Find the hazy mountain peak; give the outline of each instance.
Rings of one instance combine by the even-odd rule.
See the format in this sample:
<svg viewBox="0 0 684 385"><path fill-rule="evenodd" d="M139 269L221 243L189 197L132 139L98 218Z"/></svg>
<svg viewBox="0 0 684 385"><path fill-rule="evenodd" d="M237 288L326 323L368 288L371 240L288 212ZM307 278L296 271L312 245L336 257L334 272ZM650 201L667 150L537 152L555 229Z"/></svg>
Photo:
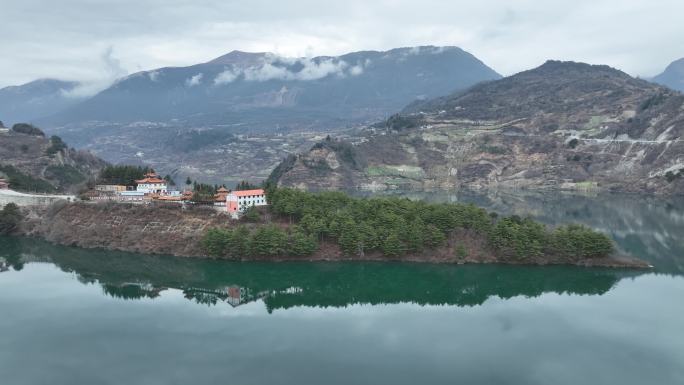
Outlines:
<svg viewBox="0 0 684 385"><path fill-rule="evenodd" d="M404 47L393 49L386 52L406 52L416 54L437 54L442 53L446 51L464 51L460 48L455 46L440 46L427 45L423 46L416 46Z"/></svg>
<svg viewBox="0 0 684 385"><path fill-rule="evenodd" d="M269 57L269 53L263 52L249 52L234 50L226 54L216 58L206 63L206 64L229 65L244 67L261 64L268 55Z"/></svg>
<svg viewBox="0 0 684 385"><path fill-rule="evenodd" d="M653 81L666 86L673 89L684 92L684 58L675 61L668 65L664 72L657 76L653 78Z"/></svg>
<svg viewBox="0 0 684 385"><path fill-rule="evenodd" d="M41 90L53 92L61 90L67 91L77 86L79 82L61 80L52 78L41 78L20 85L4 87L0 91L12 91L20 93L24 93L39 90Z"/></svg>
<svg viewBox="0 0 684 385"><path fill-rule="evenodd" d="M615 104L615 99L625 95L634 95L630 102L638 104L640 98L646 98L649 94L661 92L663 89L646 81L634 78L621 71L606 65L593 65L585 63L568 61L549 60L539 67L498 80L478 84L464 92L458 92L451 95L409 105L403 113L446 111L449 115L480 119L497 119L503 116L529 116L535 113L548 113L559 108L586 108L602 106L608 109Z"/></svg>
<svg viewBox="0 0 684 385"><path fill-rule="evenodd" d="M534 73L550 75L561 75L565 76L573 74L589 73L594 74L602 73L612 75L630 77L629 75L619 70L606 65L595 65L581 62L553 60L547 60L545 63L538 67L524 72L530 73Z"/></svg>
<svg viewBox="0 0 684 385"><path fill-rule="evenodd" d="M684 58L681 58L671 63L666 69L666 71L675 71L679 73L683 73L684 75Z"/></svg>
<svg viewBox="0 0 684 385"><path fill-rule="evenodd" d="M0 116L6 124L28 121L55 113L71 106L82 100L68 94L80 84L78 82L47 78L42 78L21 85L4 87L0 91Z"/></svg>

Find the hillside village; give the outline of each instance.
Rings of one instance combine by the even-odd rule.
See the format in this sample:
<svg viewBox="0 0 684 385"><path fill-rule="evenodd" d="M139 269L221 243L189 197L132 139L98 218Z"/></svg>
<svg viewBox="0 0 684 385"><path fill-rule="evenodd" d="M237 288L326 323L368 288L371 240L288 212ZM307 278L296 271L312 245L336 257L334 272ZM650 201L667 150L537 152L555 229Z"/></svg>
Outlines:
<svg viewBox="0 0 684 385"><path fill-rule="evenodd" d="M232 191L223 186L219 187L209 201L205 199L198 200L193 191L189 190L181 191L153 171L146 173L143 179L135 180L135 186L120 184L98 184L80 195L80 200L87 202L109 202L143 204L158 203L177 204L182 207L186 205L194 205L213 206L218 212L226 212L236 219L250 207L267 205L265 190L260 188L238 189ZM0 205L14 203L20 206L45 206L60 201L72 202L78 200L77 196L37 193L26 193L13 190L9 179L0 177Z"/></svg>
<svg viewBox="0 0 684 385"><path fill-rule="evenodd" d="M0 207L11 202L19 206L48 206L58 201L122 202L144 204L153 202L186 205L214 206L216 210L226 212L236 218L249 207L266 205L264 190L245 182L237 185L236 191L231 191L224 186L199 185L202 194L196 194L198 185L189 185L183 190L178 189L170 176L162 177L153 170L130 166L107 166L105 162L89 153L70 148L58 137L47 138L42 130L30 124L14 124L11 130L3 127L0 121L0 157L3 161L0 165ZM128 172L124 178L108 178L102 172L107 169Z"/></svg>
<svg viewBox="0 0 684 385"><path fill-rule="evenodd" d="M219 211L224 211L236 218L250 207L267 205L264 189L249 189L232 191L223 186L218 188L210 201L195 199L193 191L189 190L181 191L171 184L165 179L152 170L144 174L144 178L135 180L135 187L121 184L98 184L92 189L84 193L82 197L86 200L97 201L106 201L136 203L144 203L159 202L184 205L193 204L213 205Z"/></svg>

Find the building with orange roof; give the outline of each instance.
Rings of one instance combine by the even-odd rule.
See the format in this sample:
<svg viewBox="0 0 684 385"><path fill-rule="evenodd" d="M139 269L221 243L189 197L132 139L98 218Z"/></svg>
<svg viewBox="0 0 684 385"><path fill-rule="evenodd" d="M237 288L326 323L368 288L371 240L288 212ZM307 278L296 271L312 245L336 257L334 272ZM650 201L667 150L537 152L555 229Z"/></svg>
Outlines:
<svg viewBox="0 0 684 385"><path fill-rule="evenodd" d="M226 203L227 197L230 192L227 188L223 187L222 187L217 190L217 192L214 196L214 201L216 206L222 206L226 205Z"/></svg>
<svg viewBox="0 0 684 385"><path fill-rule="evenodd" d="M168 190L168 186L166 180L162 179L153 171L146 174L144 179L134 181L137 183L136 190L138 192L142 192L148 194L161 194L165 195Z"/></svg>
<svg viewBox="0 0 684 385"><path fill-rule="evenodd" d="M251 190L233 191L227 195L226 204L227 211L235 218L236 218L249 207L254 206L263 206L267 205L265 193L263 189L255 189Z"/></svg>

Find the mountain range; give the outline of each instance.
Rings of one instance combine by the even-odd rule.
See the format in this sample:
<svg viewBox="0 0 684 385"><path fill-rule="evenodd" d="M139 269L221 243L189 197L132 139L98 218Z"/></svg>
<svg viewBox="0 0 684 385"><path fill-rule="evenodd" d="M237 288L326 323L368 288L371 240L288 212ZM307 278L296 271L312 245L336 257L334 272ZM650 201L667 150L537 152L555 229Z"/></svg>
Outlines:
<svg viewBox="0 0 684 385"><path fill-rule="evenodd" d="M592 66L580 63L550 61L540 67L504 78L472 55L456 47L427 46L352 53L336 57L288 58L272 54L235 51L201 64L144 71L122 78L105 90L89 98L78 97L78 83L46 79L0 90L0 116L7 124L18 118L37 122L49 132L58 134L74 145L92 150L109 162L142 163L184 179L188 176L218 183L265 178L283 157L294 154L273 173L284 184L339 188L364 187L368 188L482 186L498 185L587 187L601 184L610 188L661 191L677 190L681 166L680 113L675 107L681 95L671 90L683 89L684 59L675 62L651 81L665 85L668 89L633 77L607 66ZM322 140L331 132L338 140Z"/></svg>
<svg viewBox="0 0 684 385"><path fill-rule="evenodd" d="M31 107L35 114L30 120L51 134L56 134L77 147L89 149L110 162L145 163L165 173L208 179L222 183L245 178L256 179L265 178L282 157L293 151L303 150L315 141L320 132L333 132L382 120L412 101L431 98L467 88L480 82L500 78L498 74L472 55L456 47L425 47L397 48L389 51L362 51L335 57L287 58L268 53L231 52L208 62L186 67L162 68L130 75L90 98L73 103L60 111L51 105L49 111ZM13 119L4 117L5 112L0 105L0 117L7 124L13 123ZM56 88L50 95L70 95ZM249 138L255 135L265 135L269 138ZM274 132L282 137L273 140Z"/></svg>
<svg viewBox="0 0 684 385"><path fill-rule="evenodd" d="M544 188L592 190L596 189L664 193L684 193L684 96L676 91L631 76L610 67L571 62L549 61L540 67L498 80L478 84L465 91L412 104L385 122L368 127L362 135L351 143L332 139L320 142L304 154L289 157L275 169L270 179L282 185L316 189L362 189L488 187Z"/></svg>
<svg viewBox="0 0 684 385"><path fill-rule="evenodd" d="M129 123L138 121L179 122L188 125L210 126L214 125L240 127L239 131L272 130L277 127L291 128L344 126L354 122L374 120L384 116L419 98L430 98L468 87L480 81L500 78L498 74L473 56L455 47L414 47L381 52L368 51L351 53L337 57L287 58L268 53L250 53L235 51L208 62L187 67L165 68L134 74L123 79L86 101L44 120L45 127L94 121L117 123Z"/></svg>

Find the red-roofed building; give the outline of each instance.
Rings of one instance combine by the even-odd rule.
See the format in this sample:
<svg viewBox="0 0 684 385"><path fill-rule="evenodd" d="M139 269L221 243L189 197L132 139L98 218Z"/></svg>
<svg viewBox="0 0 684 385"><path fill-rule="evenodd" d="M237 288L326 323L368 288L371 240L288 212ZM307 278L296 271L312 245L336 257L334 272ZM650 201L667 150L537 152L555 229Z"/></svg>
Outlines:
<svg viewBox="0 0 684 385"><path fill-rule="evenodd" d="M9 183L6 179L0 178L0 189L8 189L9 187Z"/></svg>
<svg viewBox="0 0 684 385"><path fill-rule="evenodd" d="M262 206L267 205L266 197L263 189L257 189L251 190L234 191L227 195L226 204L227 210L233 217L237 217L241 213L251 206Z"/></svg>
<svg viewBox="0 0 684 385"><path fill-rule="evenodd" d="M144 179L134 181L137 183L136 191L146 193L166 194L168 189L167 182L159 177L154 171L152 171L146 174Z"/></svg>
<svg viewBox="0 0 684 385"><path fill-rule="evenodd" d="M214 202L215 206L225 206L226 204L227 197L230 191L224 187L222 187L217 190L217 192L214 196Z"/></svg>

